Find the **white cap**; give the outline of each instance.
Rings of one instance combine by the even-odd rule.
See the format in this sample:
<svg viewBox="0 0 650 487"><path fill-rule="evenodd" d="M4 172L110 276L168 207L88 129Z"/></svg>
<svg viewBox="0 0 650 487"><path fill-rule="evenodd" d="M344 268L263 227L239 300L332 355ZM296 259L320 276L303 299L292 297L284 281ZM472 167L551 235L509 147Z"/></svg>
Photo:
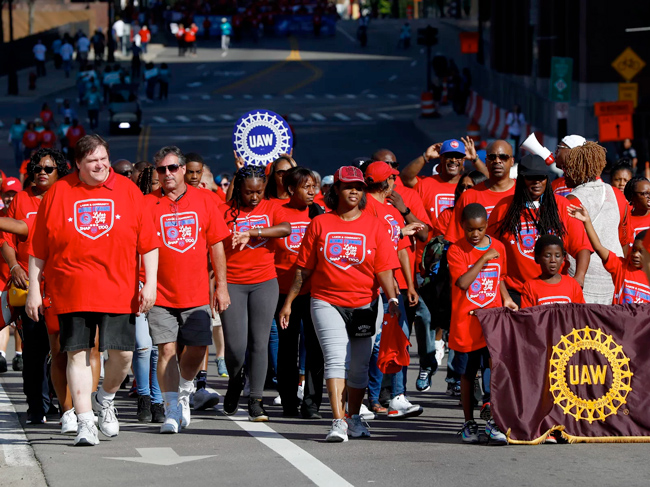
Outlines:
<svg viewBox="0 0 650 487"><path fill-rule="evenodd" d="M584 145L586 143L586 139L583 137L579 135L567 135L560 141L564 144L571 149Z"/></svg>
<svg viewBox="0 0 650 487"><path fill-rule="evenodd" d="M326 176L322 178L322 185L331 185L335 182L334 181L333 175L326 175Z"/></svg>

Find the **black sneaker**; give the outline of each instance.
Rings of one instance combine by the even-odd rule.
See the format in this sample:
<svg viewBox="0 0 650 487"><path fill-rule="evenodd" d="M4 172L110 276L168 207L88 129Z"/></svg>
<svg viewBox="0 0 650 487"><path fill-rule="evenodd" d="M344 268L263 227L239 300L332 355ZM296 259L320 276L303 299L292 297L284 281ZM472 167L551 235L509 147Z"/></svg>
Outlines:
<svg viewBox="0 0 650 487"><path fill-rule="evenodd" d="M8 372L7 371L7 364L5 356L1 355L0 356L0 373Z"/></svg>
<svg viewBox="0 0 650 487"><path fill-rule="evenodd" d="M164 408L162 403L158 404L155 403L151 405L151 413L152 417L151 422L154 423L163 423L165 419Z"/></svg>
<svg viewBox="0 0 650 487"><path fill-rule="evenodd" d="M389 405L391 397L391 389L387 387L385 387L380 390L379 402L382 406L387 408Z"/></svg>
<svg viewBox="0 0 650 487"><path fill-rule="evenodd" d="M262 399L258 399L250 398L248 402L248 406L249 420L253 422L265 422L269 420L269 418L266 412L263 407Z"/></svg>
<svg viewBox="0 0 650 487"><path fill-rule="evenodd" d="M16 355L12 361L12 369L15 371L22 371L23 369L23 359L22 354L20 355Z"/></svg>
<svg viewBox="0 0 650 487"><path fill-rule="evenodd" d="M492 419L491 407L491 403L489 402L485 402L487 403L484 403L480 411L480 418L486 422Z"/></svg>
<svg viewBox="0 0 650 487"><path fill-rule="evenodd" d="M241 375L238 377L233 377L229 379L228 384L228 388L223 401L223 410L226 415L233 415L237 412L239 405L239 401L243 385L242 382Z"/></svg>
<svg viewBox="0 0 650 487"><path fill-rule="evenodd" d="M304 408L302 409L301 410L301 415L303 419L314 420L318 420L322 419L322 415L320 414L318 410L309 408Z"/></svg>
<svg viewBox="0 0 650 487"><path fill-rule="evenodd" d="M152 410L151 397L146 395L138 396L137 413L137 417L139 422L144 423L148 423L152 422Z"/></svg>

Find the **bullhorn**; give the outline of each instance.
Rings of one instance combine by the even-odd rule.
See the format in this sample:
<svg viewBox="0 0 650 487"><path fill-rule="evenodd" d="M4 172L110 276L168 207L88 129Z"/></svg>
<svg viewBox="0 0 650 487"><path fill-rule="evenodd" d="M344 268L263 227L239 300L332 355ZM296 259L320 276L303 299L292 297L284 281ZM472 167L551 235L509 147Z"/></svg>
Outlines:
<svg viewBox="0 0 650 487"><path fill-rule="evenodd" d="M555 162L553 153L548 149L540 144L536 137L534 133L531 133L521 145L520 148L526 149L528 151L543 158L548 166Z"/></svg>

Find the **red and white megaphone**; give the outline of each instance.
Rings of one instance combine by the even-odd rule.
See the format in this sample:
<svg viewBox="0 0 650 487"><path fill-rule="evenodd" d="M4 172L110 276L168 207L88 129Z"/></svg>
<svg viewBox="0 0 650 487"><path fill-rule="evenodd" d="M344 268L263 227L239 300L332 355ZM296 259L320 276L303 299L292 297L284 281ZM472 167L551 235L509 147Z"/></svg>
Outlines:
<svg viewBox="0 0 650 487"><path fill-rule="evenodd" d="M540 144L536 137L534 133L531 133L521 145L520 147L527 150L533 154L537 155L543 158L548 166L555 162L554 158L554 154L545 147Z"/></svg>

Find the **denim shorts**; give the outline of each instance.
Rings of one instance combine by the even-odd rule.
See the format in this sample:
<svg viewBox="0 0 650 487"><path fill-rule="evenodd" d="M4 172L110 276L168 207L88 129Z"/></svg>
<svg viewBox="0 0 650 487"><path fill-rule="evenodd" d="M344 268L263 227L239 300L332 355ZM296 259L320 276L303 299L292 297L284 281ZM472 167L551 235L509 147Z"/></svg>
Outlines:
<svg viewBox="0 0 650 487"><path fill-rule="evenodd" d="M462 375L466 375L472 379L475 378L480 367L489 367L490 354L487 347L483 347L483 348L469 352L462 352L454 351L454 356L452 362L452 366L455 372Z"/></svg>
<svg viewBox="0 0 650 487"><path fill-rule="evenodd" d="M155 306L148 313L149 328L154 345L176 342L181 345L190 346L208 346L212 344L212 325L211 310L209 305L190 308L175 308Z"/></svg>
<svg viewBox="0 0 650 487"><path fill-rule="evenodd" d="M58 315L60 330L60 340L61 352L70 352L93 348L95 343L96 332L99 328L99 351L112 350L135 351L135 314L118 314L95 312L75 312Z"/></svg>

